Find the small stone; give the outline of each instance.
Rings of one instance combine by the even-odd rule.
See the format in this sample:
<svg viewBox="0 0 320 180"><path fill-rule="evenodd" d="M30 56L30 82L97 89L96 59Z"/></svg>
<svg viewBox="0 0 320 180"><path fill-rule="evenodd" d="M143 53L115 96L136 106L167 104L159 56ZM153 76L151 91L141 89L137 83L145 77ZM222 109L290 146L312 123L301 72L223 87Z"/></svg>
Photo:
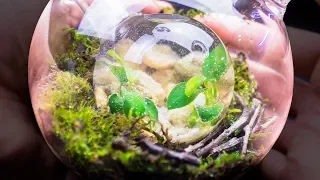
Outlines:
<svg viewBox="0 0 320 180"><path fill-rule="evenodd" d="M107 107L108 101L108 97L103 88L104 87L99 86L101 87L96 87L94 91L96 92L94 93L95 95L97 108Z"/></svg>
<svg viewBox="0 0 320 180"><path fill-rule="evenodd" d="M141 136L142 136L151 142L155 144L159 142L158 141L155 135L151 133L150 132L145 130L141 130Z"/></svg>
<svg viewBox="0 0 320 180"><path fill-rule="evenodd" d="M159 69L164 69L173 67L177 60L181 59L180 58L169 46L165 45L155 45L152 49L147 52L143 58L143 62L148 66L152 68Z"/></svg>

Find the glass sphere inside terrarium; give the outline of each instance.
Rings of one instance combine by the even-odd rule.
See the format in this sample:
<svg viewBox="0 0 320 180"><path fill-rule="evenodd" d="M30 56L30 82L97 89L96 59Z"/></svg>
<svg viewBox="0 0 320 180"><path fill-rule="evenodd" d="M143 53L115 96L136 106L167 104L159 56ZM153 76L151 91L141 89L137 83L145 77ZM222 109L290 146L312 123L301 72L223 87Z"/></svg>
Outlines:
<svg viewBox="0 0 320 180"><path fill-rule="evenodd" d="M291 101L293 72L291 52L287 35L282 19L286 3L281 6L273 1L228 0L211 2L205 0L195 1L107 0L51 0L44 11L36 28L30 50L29 65L29 77L30 91L34 112L41 131L49 146L61 161L80 175L91 178L108 178L113 179L139 177L183 179L236 178L249 167L259 163L268 152L278 137L286 121Z"/></svg>

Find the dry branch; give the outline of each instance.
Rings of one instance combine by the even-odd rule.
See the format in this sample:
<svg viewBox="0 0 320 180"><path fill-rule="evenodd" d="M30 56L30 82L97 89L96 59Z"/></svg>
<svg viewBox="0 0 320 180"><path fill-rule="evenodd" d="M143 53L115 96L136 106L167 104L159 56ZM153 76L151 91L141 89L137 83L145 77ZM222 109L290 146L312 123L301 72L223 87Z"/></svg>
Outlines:
<svg viewBox="0 0 320 180"><path fill-rule="evenodd" d="M204 155L206 154L212 149L216 147L222 142L226 139L234 132L239 129L241 129L248 124L249 120L252 115L254 111L253 109L244 108L243 112L239 119L232 125L221 134L214 140L210 143L204 147L196 151L196 155L199 157Z"/></svg>
<svg viewBox="0 0 320 180"><path fill-rule="evenodd" d="M261 110L261 101L257 99L253 99L253 107L254 111L253 115L250 120L249 124L244 128L245 133L243 141L242 151L242 154L245 154L247 151L248 144L249 138L255 123L256 123L258 116Z"/></svg>
<svg viewBox="0 0 320 180"><path fill-rule="evenodd" d="M222 129L224 127L220 126L218 127L205 138L196 144L188 146L185 150L185 151L191 153L189 152L193 152L193 151L198 149L202 147L208 142L214 138Z"/></svg>
<svg viewBox="0 0 320 180"><path fill-rule="evenodd" d="M243 143L243 137L238 138L234 137L236 138L233 138L227 142L217 147L212 149L210 153L210 154L214 155L215 153L219 153L226 150L231 148L241 143L242 141Z"/></svg>
<svg viewBox="0 0 320 180"><path fill-rule="evenodd" d="M163 155L169 158L175 159L178 160L183 161L186 163L198 166L199 165L201 164L201 160L197 157L185 152L176 152L165 148L154 144L149 141L146 139L142 139L140 142L141 146L146 148L152 153L158 155Z"/></svg>
<svg viewBox="0 0 320 180"><path fill-rule="evenodd" d="M247 105L238 93L234 92L234 96L236 100L236 102L242 106L244 108L242 109L247 108Z"/></svg>

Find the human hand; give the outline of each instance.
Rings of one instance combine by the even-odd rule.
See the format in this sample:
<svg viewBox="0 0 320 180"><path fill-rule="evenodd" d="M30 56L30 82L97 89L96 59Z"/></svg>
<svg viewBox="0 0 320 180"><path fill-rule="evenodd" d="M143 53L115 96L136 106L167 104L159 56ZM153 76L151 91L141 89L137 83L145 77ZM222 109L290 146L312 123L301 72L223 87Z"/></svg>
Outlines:
<svg viewBox="0 0 320 180"><path fill-rule="evenodd" d="M41 13L48 0L43 0L37 1L11 0L1 2L0 31L0 35L1 39L0 44L0 113L0 179L59 179L65 172L62 165L53 154L46 144L42 137L33 114L29 96L28 85L27 71L29 47L34 29Z"/></svg>
<svg viewBox="0 0 320 180"><path fill-rule="evenodd" d="M263 97L269 99L270 105L276 110L278 117L271 130L272 134L268 135L268 139L264 139L262 143L265 148L265 154L269 151L280 134L283 128L287 118L287 114L291 103L293 83L293 72L291 50L286 34L282 28L282 24L277 24L277 21L270 21L266 15L262 13L259 14L266 23L267 24L262 24L252 21L246 21L238 17L214 13L203 17L199 16L195 18L207 25L217 33L232 53L244 52L249 57L248 61L249 69L255 77L259 86L259 90ZM269 109L265 111L265 116L272 115L274 110Z"/></svg>
<svg viewBox="0 0 320 180"><path fill-rule="evenodd" d="M292 44L294 58L295 70L296 75L301 76L308 81L296 78L295 83L291 113L293 117L288 120L284 129L274 147L266 157L262 164L262 169L267 178L274 180L297 180L304 179L313 180L320 179L320 174L318 170L320 160L318 157L318 153L320 150L320 142L318 139L320 135L319 131L320 127L319 121L320 109L320 53L318 49L320 42L320 35L306 31L293 28L288 28Z"/></svg>
<svg viewBox="0 0 320 180"><path fill-rule="evenodd" d="M262 26L255 24L246 28L246 24L241 24L241 22L236 20L226 18L213 20L213 16L201 20L215 31L230 48L235 48L241 50L254 57L262 55L260 49L257 49L258 42L263 40L265 33L268 33L268 42L274 41L275 43L266 47L265 48L265 53L260 58L260 62L253 61L249 61L251 71L255 74L260 86L263 91L262 94L270 99L274 106L281 111L286 112L290 103L291 90L292 86L292 78L290 48L289 50L285 49L286 41L285 36L279 36L281 33L275 24L268 24L271 26ZM42 74L46 70L41 68L41 64L34 64L30 69L37 73L30 77L32 82L36 82L31 79L35 78L37 74ZM274 137L277 137L285 121L281 121L278 125L277 132L274 133ZM238 38L235 38L238 34L242 35L242 40L249 40L251 41L239 43ZM69 18L70 25L77 23L77 18ZM44 44L40 42L32 44L36 47L39 46L39 48ZM260 66L259 63L263 64L273 68L271 69L264 66ZM36 91L32 91L34 87L31 83L31 93L36 93ZM277 87L283 91L275 91L273 87ZM45 35L38 34L43 37L45 41ZM216 23L221 23L218 27ZM156 9L156 6L151 6ZM269 83L275 83L272 85ZM222 24L227 22L227 24ZM230 22L226 21L230 20Z"/></svg>

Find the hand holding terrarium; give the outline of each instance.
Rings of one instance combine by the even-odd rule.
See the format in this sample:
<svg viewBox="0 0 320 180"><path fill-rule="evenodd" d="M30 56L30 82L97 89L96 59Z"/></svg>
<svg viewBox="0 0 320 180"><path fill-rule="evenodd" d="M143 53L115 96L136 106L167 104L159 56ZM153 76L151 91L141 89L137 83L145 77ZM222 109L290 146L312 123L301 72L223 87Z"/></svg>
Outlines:
<svg viewBox="0 0 320 180"><path fill-rule="evenodd" d="M280 15L275 15L270 9L274 4L252 1L234 1L232 12L227 8L219 10L225 15L218 14L215 10L194 1L172 5L166 2L142 0L132 1L120 0L116 2L107 0L81 1L54 0L49 3L40 20L31 46L29 80L34 111L43 134L52 149L62 161L75 170L90 177L107 177L115 179L126 177L131 174L148 176L162 175L175 178L216 178L229 176L231 172L239 172L260 161L272 146L284 125L290 104L292 91L292 67L290 47ZM182 4L190 9L180 10Z"/></svg>

